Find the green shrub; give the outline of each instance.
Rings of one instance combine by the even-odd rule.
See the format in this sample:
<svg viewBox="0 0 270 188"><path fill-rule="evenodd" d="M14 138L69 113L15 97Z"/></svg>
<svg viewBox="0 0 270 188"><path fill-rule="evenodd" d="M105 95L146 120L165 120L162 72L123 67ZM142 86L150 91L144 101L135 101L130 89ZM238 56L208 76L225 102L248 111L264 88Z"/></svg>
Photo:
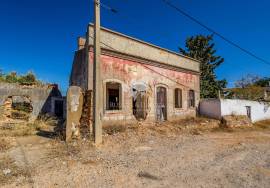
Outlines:
<svg viewBox="0 0 270 188"><path fill-rule="evenodd" d="M9 83L17 83L18 81L18 77L16 72L12 72L8 74L5 76L5 81Z"/></svg>
<svg viewBox="0 0 270 188"><path fill-rule="evenodd" d="M35 75L31 72L29 72L25 75L21 76L18 78L18 82L22 85L33 85L37 83L37 81Z"/></svg>
<svg viewBox="0 0 270 188"><path fill-rule="evenodd" d="M8 74L5 75L0 68L0 82L13 83L19 83L21 85L38 85L43 83L37 79L34 73L30 72L24 75L17 75L17 73L16 72L12 72Z"/></svg>

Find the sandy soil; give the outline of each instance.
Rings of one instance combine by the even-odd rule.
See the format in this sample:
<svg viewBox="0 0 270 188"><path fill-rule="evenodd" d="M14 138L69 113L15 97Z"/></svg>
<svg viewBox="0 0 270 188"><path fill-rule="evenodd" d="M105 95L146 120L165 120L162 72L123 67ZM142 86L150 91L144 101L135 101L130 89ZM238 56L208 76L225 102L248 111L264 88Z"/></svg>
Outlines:
<svg viewBox="0 0 270 188"><path fill-rule="evenodd" d="M55 139L38 136L34 136L10 138L5 138L11 145L4 151L0 152L0 166L2 174L3 168L11 168L11 173L5 176L1 176L0 183L1 187L99 187L197 187L270 187L270 130L262 130L236 131L231 132L221 131L200 131L194 132L172 131L170 127L147 127L141 126L135 128L131 128L119 133L104 136L104 144L98 147L91 146L89 142L78 142L67 145L63 142ZM5 163L8 158L11 162Z"/></svg>

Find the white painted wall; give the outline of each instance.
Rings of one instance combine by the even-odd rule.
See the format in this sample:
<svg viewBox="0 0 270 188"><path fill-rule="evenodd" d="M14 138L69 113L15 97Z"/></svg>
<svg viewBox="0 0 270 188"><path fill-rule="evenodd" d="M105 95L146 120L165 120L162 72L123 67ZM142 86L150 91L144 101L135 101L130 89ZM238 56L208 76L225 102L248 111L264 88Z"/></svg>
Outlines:
<svg viewBox="0 0 270 188"><path fill-rule="evenodd" d="M270 119L270 104L268 103L253 101L245 100L225 99L221 99L221 114L222 116L229 115L233 115L231 114L238 115L247 115L247 110L246 106L250 106L251 108L251 121L254 122L263 120Z"/></svg>
<svg viewBox="0 0 270 188"><path fill-rule="evenodd" d="M251 122L255 122L263 120L270 119L270 103L259 102L255 101L244 100L230 99L204 99L200 101L200 114L204 116L211 117L209 118L221 119L222 116L229 115L247 115L247 109L246 105L251 107Z"/></svg>

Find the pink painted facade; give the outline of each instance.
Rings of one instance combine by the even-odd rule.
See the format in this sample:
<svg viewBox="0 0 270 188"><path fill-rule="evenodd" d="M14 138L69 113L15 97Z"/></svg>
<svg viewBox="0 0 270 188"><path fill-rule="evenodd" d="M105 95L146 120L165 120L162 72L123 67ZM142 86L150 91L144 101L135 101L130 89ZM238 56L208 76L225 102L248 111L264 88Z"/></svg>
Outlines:
<svg viewBox="0 0 270 188"><path fill-rule="evenodd" d="M105 49L102 49L101 62L101 71L103 107L102 122L103 120L104 125L115 123L129 123L136 120L134 113L134 92L134 85L142 85L146 87L147 99L144 103L148 107L146 108L147 114L144 121L155 121L159 115L158 108L160 102L158 98L158 92L162 87L165 94L163 97L165 101L166 112L162 112L162 115L166 115L166 120L174 120L196 116L196 112L199 101L200 91L200 79L199 72L159 62L149 60L129 54L125 54ZM92 90L93 74L93 51L91 47L87 55L84 47L76 52L74 60L73 67L70 79L70 85L77 85L86 90L87 86L86 82L88 81L88 89ZM108 93L108 83L112 84L117 83L120 87L118 101L120 107L117 109L108 109L108 104L110 103ZM181 107L176 105L176 89L181 89ZM194 105L190 105L190 93L194 93ZM87 64L86 58L88 57L89 67ZM86 70L88 66L89 68L88 75Z"/></svg>
<svg viewBox="0 0 270 188"><path fill-rule="evenodd" d="M132 90L131 86L135 83L145 83L148 87L150 95L149 96L149 113L146 119L151 121L155 120L156 106L156 88L159 86L164 86L167 90L167 112L168 120L180 119L188 116L192 116L192 117L196 115L196 108L188 107L188 90L194 90L195 92L196 104L199 100L199 75L195 75L190 73L179 72L174 70L170 70L150 65L144 65L135 61L125 60L119 58L102 55L101 60L102 63L101 68L102 79L104 84L103 87L103 92L105 89L105 83L108 81L113 81L121 83L122 87L122 97L123 95L122 104L122 109L118 111L111 112L104 109L104 121L121 120L126 120L135 119L132 112ZM183 90L182 97L183 104L182 108L175 108L174 103L174 91L177 87ZM106 99L104 97L104 104Z"/></svg>

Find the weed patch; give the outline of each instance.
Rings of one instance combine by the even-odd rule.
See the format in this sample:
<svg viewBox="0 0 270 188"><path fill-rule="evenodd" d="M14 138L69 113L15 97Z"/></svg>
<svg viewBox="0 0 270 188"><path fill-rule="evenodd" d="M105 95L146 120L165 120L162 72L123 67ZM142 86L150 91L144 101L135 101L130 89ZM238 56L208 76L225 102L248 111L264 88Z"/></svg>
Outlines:
<svg viewBox="0 0 270 188"><path fill-rule="evenodd" d="M27 170L23 169L22 167L18 167L15 162L15 161L10 158L10 157L5 156L0 159L0 186L16 181L18 181L18 179L21 179L21 181L17 183L19 183L23 184L24 183L28 180L29 180L30 175L29 175Z"/></svg>
<svg viewBox="0 0 270 188"><path fill-rule="evenodd" d="M103 129L105 133L109 135L113 135L119 133L125 132L127 130L127 126L123 125L108 125L110 126L105 126Z"/></svg>

